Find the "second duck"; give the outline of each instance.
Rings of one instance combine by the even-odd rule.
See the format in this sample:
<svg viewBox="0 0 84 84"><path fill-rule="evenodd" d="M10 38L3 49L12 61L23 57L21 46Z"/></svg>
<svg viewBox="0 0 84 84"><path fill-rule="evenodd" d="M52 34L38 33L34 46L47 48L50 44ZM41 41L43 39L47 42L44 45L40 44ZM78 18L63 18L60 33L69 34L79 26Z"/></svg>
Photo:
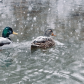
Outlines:
<svg viewBox="0 0 84 84"><path fill-rule="evenodd" d="M47 29L44 34L44 36L40 36L33 40L33 42L31 44L31 48L37 47L42 48L47 48L51 47L55 45L55 41L49 36L57 36L53 34L53 30L51 29Z"/></svg>

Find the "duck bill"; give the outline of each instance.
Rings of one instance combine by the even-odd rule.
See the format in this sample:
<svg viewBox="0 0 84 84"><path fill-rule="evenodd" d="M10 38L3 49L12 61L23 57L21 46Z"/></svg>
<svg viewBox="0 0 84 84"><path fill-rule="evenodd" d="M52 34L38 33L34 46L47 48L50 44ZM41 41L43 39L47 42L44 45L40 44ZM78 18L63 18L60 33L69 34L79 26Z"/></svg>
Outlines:
<svg viewBox="0 0 84 84"><path fill-rule="evenodd" d="M57 36L53 34L53 33L50 35L55 36Z"/></svg>
<svg viewBox="0 0 84 84"><path fill-rule="evenodd" d="M14 32L12 33L17 35L19 33L17 33L13 31Z"/></svg>

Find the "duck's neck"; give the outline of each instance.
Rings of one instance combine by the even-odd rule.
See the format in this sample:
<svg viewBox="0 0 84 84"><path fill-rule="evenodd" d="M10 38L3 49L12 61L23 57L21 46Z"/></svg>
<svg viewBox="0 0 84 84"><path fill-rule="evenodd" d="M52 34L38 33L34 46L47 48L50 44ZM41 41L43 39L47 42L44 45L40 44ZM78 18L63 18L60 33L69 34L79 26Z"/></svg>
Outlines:
<svg viewBox="0 0 84 84"><path fill-rule="evenodd" d="M44 34L45 37L50 37L50 35L48 35Z"/></svg>
<svg viewBox="0 0 84 84"><path fill-rule="evenodd" d="M45 31L44 36L49 37L50 37L50 34L47 34Z"/></svg>
<svg viewBox="0 0 84 84"><path fill-rule="evenodd" d="M6 36L4 36L2 35L3 38L7 38L7 39L11 40L8 35L8 37Z"/></svg>
<svg viewBox="0 0 84 84"><path fill-rule="evenodd" d="M7 34L2 33L2 37L7 38L9 38L9 35Z"/></svg>

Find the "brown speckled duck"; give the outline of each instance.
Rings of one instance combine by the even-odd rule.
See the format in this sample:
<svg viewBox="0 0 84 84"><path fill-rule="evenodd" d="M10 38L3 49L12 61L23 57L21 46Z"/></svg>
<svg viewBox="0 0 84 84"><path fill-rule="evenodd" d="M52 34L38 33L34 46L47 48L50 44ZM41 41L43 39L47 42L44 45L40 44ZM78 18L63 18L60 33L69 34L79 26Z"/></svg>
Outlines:
<svg viewBox="0 0 84 84"><path fill-rule="evenodd" d="M33 42L31 44L31 48L39 47L40 48L48 48L54 46L55 44L54 40L50 37L50 35L53 36L57 36L53 34L53 30L51 29L47 29L44 34L44 36L40 36L33 40Z"/></svg>

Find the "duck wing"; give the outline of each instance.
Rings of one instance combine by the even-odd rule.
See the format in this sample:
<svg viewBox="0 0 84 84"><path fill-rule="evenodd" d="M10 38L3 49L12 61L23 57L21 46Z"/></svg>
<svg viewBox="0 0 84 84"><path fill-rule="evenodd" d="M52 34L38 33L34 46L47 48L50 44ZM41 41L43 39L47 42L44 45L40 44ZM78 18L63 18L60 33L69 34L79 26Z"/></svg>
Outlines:
<svg viewBox="0 0 84 84"><path fill-rule="evenodd" d="M50 45L54 45L55 44L52 38L43 36L40 36L35 39L33 41L31 45L33 47L49 47Z"/></svg>
<svg viewBox="0 0 84 84"><path fill-rule="evenodd" d="M7 45L5 44L10 44L12 42L7 38L0 37L0 46Z"/></svg>

